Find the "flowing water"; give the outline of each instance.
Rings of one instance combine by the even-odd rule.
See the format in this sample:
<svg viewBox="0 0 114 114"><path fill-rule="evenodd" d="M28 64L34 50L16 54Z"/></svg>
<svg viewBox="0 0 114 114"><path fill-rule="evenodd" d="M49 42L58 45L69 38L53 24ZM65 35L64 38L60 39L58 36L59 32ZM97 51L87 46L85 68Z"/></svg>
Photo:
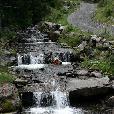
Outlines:
<svg viewBox="0 0 114 114"><path fill-rule="evenodd" d="M25 113L28 114L84 114L83 110L79 109L77 109L69 107L69 103L68 101L67 94L63 92L56 90L58 91L54 91L49 93L37 92L35 92L34 95L36 102L36 106L32 108L26 110Z"/></svg>
<svg viewBox="0 0 114 114"><path fill-rule="evenodd" d="M89 113L87 109L86 111L82 108L75 108L71 107L69 102L68 95L67 91L65 89L65 85L64 80L61 85L60 77L56 75L59 73L63 73L67 72L72 69L73 66L71 65L70 58L71 60L70 55L72 52L72 50L70 49L61 48L60 45L52 42L43 42L43 39L45 35L43 35L39 32L33 28L32 28L30 33L32 33L31 37L28 38L29 43L27 43L21 44L21 47L18 54L17 55L18 62L18 66L16 66L16 69L25 70L32 70L32 74L28 73L27 75L29 75L26 77L30 77L32 85L33 84L32 79L34 78L35 80L43 82L43 86L45 86L42 92L37 90L33 91L33 98L35 102L35 104L27 109L24 106L22 113L26 114L104 114L102 113L95 113L90 111L90 113ZM56 58L57 61L59 59L61 62L61 64L57 65L52 64L52 61ZM27 79L27 78L23 76L26 75L26 72L20 75L24 77L23 78ZM103 113L106 114L114 114L114 113ZM50 89L48 91L48 84ZM36 88L38 88L41 86L37 86ZM28 36L28 31L27 34ZM41 69L43 70L38 70ZM34 89L35 87L33 86Z"/></svg>

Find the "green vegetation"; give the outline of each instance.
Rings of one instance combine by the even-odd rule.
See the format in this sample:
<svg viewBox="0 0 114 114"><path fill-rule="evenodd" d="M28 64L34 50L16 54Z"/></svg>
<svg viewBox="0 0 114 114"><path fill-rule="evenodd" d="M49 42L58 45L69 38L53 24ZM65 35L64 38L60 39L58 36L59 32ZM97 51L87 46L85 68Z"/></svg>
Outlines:
<svg viewBox="0 0 114 114"><path fill-rule="evenodd" d="M59 39L59 42L62 43L66 43L70 46L72 47L76 47L80 42L83 38L86 39L88 39L90 35L90 33L84 32L83 32L79 29L70 25L68 25L66 29L65 33L63 33Z"/></svg>
<svg viewBox="0 0 114 114"><path fill-rule="evenodd" d="M68 25L67 19L69 14L73 12L75 9L76 11L76 9L80 4L80 0L71 0L73 1L69 0L66 0L64 3L63 1L61 7L51 8L51 13L47 16L46 16L45 20L48 21L56 23L59 23L63 25Z"/></svg>
<svg viewBox="0 0 114 114"><path fill-rule="evenodd" d="M57 23L58 23L65 26L65 28L66 28L64 32L59 39L58 42L63 43L67 43L69 46L74 47L78 44L79 44L80 41L82 37L83 37L87 38L91 33L84 32L82 31L78 28L74 27L68 23L67 19L69 15L70 14L79 7L81 0L65 0L67 1L63 2L62 6L59 8L52 8L51 10L51 14L47 16L46 16L45 20L50 22Z"/></svg>
<svg viewBox="0 0 114 114"><path fill-rule="evenodd" d="M114 8L113 10L114 6L114 1L112 0L100 0L98 6L98 8L96 12L95 19L98 21L103 23L114 24Z"/></svg>
<svg viewBox="0 0 114 114"><path fill-rule="evenodd" d="M0 66L0 84L7 83L12 83L15 79L15 77L11 75L8 71L8 68L5 66L6 67Z"/></svg>
<svg viewBox="0 0 114 114"><path fill-rule="evenodd" d="M1 72L0 75L0 84L3 83L9 83L10 81L10 83L14 81L14 77L10 74L5 72Z"/></svg>
<svg viewBox="0 0 114 114"><path fill-rule="evenodd" d="M2 106L1 105L2 109L2 110L5 114L5 112L9 113L7 112L12 112L16 110L16 107L14 107L12 102L10 100L6 100L1 104Z"/></svg>
<svg viewBox="0 0 114 114"><path fill-rule="evenodd" d="M19 28L22 27L20 28L25 28L31 25L32 24L36 24L43 19L46 15L50 13L51 6L52 7L57 7L61 5L61 0L23 0L25 1L21 0L11 0L5 1L7 0L2 0L0 6L0 13L1 23L2 27L10 27L14 26Z"/></svg>
<svg viewBox="0 0 114 114"><path fill-rule="evenodd" d="M9 48L10 47L11 49L11 44L16 42L16 33L15 28L9 29L10 28L5 28L1 30L0 33L0 54L3 53L2 50L4 48Z"/></svg>
<svg viewBox="0 0 114 114"><path fill-rule="evenodd" d="M110 75L112 74L112 68L111 70L110 62L107 60L97 60L95 59L91 60L87 58L81 63L81 67L90 69L94 69L99 70L105 74Z"/></svg>
<svg viewBox="0 0 114 114"><path fill-rule="evenodd" d="M94 57L90 58L87 56L85 57L83 62L81 64L82 69L83 68L94 69L99 70L103 73L107 75L114 75L114 55L109 51L102 51L99 49L94 49Z"/></svg>

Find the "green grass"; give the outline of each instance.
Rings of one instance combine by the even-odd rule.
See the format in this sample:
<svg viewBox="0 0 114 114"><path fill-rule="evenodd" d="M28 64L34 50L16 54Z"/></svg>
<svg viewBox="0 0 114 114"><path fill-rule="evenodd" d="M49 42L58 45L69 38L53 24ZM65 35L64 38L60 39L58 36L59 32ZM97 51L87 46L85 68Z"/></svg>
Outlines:
<svg viewBox="0 0 114 114"><path fill-rule="evenodd" d="M74 27L67 22L67 20L68 16L78 8L80 4L81 0L71 0L73 1L69 0L65 0L68 2L66 3L70 5L70 7L67 11L64 7L62 7L59 9L52 9L51 13L52 12L49 16L47 16L45 20L48 21L55 23L58 23L66 27L65 31L64 32L58 40L58 42L63 43L67 43L69 46L74 47L80 42L81 38L80 36L82 36L86 37L90 35L90 33L84 32L79 29L80 28ZM73 33L75 34L72 34Z"/></svg>
<svg viewBox="0 0 114 114"><path fill-rule="evenodd" d="M94 57L90 59L88 56L85 57L83 62L81 63L81 67L84 68L93 69L100 70L103 74L108 75L114 75L114 55L109 52L111 51L101 51L98 49L94 49Z"/></svg>
<svg viewBox="0 0 114 114"><path fill-rule="evenodd" d="M114 1L112 0L100 0L99 5L98 3L98 8L96 12L95 19L96 20L103 23L107 23L112 25L113 23L114 25Z"/></svg>
<svg viewBox="0 0 114 114"><path fill-rule="evenodd" d="M7 83L12 83L15 79L15 77L8 72L8 68L6 67L1 67L0 65L0 84Z"/></svg>
<svg viewBox="0 0 114 114"><path fill-rule="evenodd" d="M89 59L85 59L81 64L82 69L83 68L94 69L99 70L103 73L108 75L112 75L112 70L111 69L110 62L107 60L103 60L95 59L91 60Z"/></svg>
<svg viewBox="0 0 114 114"><path fill-rule="evenodd" d="M84 32L83 32L79 29L75 27L71 26L68 26L66 32L60 36L62 37L59 38L59 42L62 43L66 43L70 46L72 47L76 47L80 42L82 38L88 39L90 35L90 33Z"/></svg>
<svg viewBox="0 0 114 114"><path fill-rule="evenodd" d="M48 21L55 23L59 23L63 25L68 25L67 19L68 15L74 11L75 10L76 10L80 3L80 0L71 0L73 1L69 0L65 0L68 2L66 3L70 5L70 8L69 9L65 9L62 5L62 7L58 9L59 8L52 8L51 10L51 14L46 17L45 20Z"/></svg>
<svg viewBox="0 0 114 114"><path fill-rule="evenodd" d="M8 112L6 113L11 112L12 112L16 110L16 107L14 107L12 102L10 100L6 100L1 104L2 110L2 112L5 112L3 113Z"/></svg>
<svg viewBox="0 0 114 114"><path fill-rule="evenodd" d="M14 77L12 75L5 72L0 72L0 84L5 83L12 83L14 79Z"/></svg>

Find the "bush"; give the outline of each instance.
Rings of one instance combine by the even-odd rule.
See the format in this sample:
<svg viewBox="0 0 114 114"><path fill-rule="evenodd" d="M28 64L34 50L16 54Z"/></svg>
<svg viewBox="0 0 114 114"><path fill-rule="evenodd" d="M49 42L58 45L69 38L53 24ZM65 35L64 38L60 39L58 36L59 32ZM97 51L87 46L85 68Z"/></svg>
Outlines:
<svg viewBox="0 0 114 114"><path fill-rule="evenodd" d="M15 111L15 107L14 107L12 102L10 100L6 100L1 104L2 112L11 112Z"/></svg>
<svg viewBox="0 0 114 114"><path fill-rule="evenodd" d="M84 62L81 63L81 67L82 67L90 69L94 69L102 71L104 74L112 74L112 72L110 68L111 68L110 63L109 61L103 60L90 60L86 58L84 61Z"/></svg>
<svg viewBox="0 0 114 114"><path fill-rule="evenodd" d="M0 72L0 84L3 83L12 83L13 82L15 78L10 74L6 72Z"/></svg>

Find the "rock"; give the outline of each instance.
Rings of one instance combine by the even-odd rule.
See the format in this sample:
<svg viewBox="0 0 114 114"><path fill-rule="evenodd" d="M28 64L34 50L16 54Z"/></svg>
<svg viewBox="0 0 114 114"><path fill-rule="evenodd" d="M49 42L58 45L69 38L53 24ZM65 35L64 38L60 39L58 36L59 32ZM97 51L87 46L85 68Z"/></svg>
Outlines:
<svg viewBox="0 0 114 114"><path fill-rule="evenodd" d="M82 41L82 42L78 47L79 51L83 51L87 44L87 42L86 41Z"/></svg>
<svg viewBox="0 0 114 114"><path fill-rule="evenodd" d="M88 70L83 69L81 70L77 70L77 75L80 76L84 76L88 75Z"/></svg>
<svg viewBox="0 0 114 114"><path fill-rule="evenodd" d="M47 22L43 23L45 24L49 27L52 28L53 24L52 22Z"/></svg>
<svg viewBox="0 0 114 114"><path fill-rule="evenodd" d="M78 79L69 79L67 85L67 90L74 96L79 96L77 97L82 96L88 96L86 97L91 96L102 94L105 94L107 91L108 93L109 87L106 86L109 85L109 79L108 77L104 77L102 78L90 78L85 80L83 79L84 80Z"/></svg>
<svg viewBox="0 0 114 114"><path fill-rule="evenodd" d="M62 32L64 31L66 27L64 26L60 26L59 31Z"/></svg>
<svg viewBox="0 0 114 114"><path fill-rule="evenodd" d="M91 35L91 40L95 40L97 43L101 41L102 38L101 37L97 37L97 35Z"/></svg>
<svg viewBox="0 0 114 114"><path fill-rule="evenodd" d="M0 99L5 98L12 96L16 91L17 93L17 91L16 87L12 84L2 84L4 85L0 86Z"/></svg>
<svg viewBox="0 0 114 114"><path fill-rule="evenodd" d="M5 112L5 113L10 112L16 111L20 106L20 99L18 95L18 91L15 86L16 85L10 84L3 84L0 88L0 104L1 102L0 107L0 113Z"/></svg>
<svg viewBox="0 0 114 114"><path fill-rule="evenodd" d="M27 80L23 80L18 78L13 82L18 83L20 83L24 84L28 82Z"/></svg>
<svg viewBox="0 0 114 114"><path fill-rule="evenodd" d="M92 71L90 75L96 77L96 78L100 78L104 76L99 72L95 71L93 71L93 73Z"/></svg>
<svg viewBox="0 0 114 114"><path fill-rule="evenodd" d="M15 86L18 88L20 88L28 84L28 80L24 80L17 78L14 82Z"/></svg>
<svg viewBox="0 0 114 114"><path fill-rule="evenodd" d="M114 96L110 97L107 101L107 105L110 106L114 106Z"/></svg>
<svg viewBox="0 0 114 114"><path fill-rule="evenodd" d="M54 32L50 32L48 33L49 37L49 40L53 41L51 42L56 42L57 41L59 36L60 36L60 32L56 32L58 31Z"/></svg>

